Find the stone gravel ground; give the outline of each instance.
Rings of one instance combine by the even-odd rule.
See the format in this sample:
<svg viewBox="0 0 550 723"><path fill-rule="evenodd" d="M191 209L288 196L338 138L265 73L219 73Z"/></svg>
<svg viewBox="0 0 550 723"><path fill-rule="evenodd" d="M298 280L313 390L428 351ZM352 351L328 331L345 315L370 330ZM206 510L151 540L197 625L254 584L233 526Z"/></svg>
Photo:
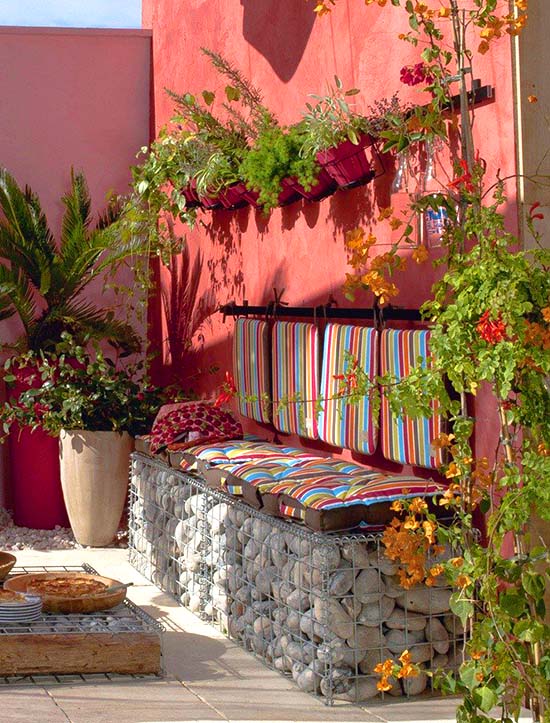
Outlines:
<svg viewBox="0 0 550 723"><path fill-rule="evenodd" d="M71 529L58 526L51 530L39 530L16 526L8 510L0 507L0 550L8 551L21 550L61 550L79 548L83 548L75 539ZM112 547L127 547L127 531L119 531Z"/></svg>

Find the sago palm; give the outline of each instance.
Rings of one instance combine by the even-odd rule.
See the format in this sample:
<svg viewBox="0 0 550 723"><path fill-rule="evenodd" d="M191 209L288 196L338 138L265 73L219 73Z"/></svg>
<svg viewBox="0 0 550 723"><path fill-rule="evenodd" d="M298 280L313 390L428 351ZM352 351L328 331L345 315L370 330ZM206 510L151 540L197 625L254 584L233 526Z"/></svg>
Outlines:
<svg viewBox="0 0 550 723"><path fill-rule="evenodd" d="M71 172L71 189L62 199L65 208L59 242L55 240L37 195L27 186L23 191L12 176L4 169L0 169L0 207L4 215L0 220L0 320L18 315L25 331L14 346L20 351L29 350L37 351L51 349L61 338L62 332L69 332L79 344L89 339L106 340L124 351L136 351L139 347L138 338L130 325L115 318L112 310L101 309L85 299L83 293L88 284L133 251L130 247L114 247L109 230L116 218L115 212L111 207L101 216L96 224L92 224L90 196L84 174Z"/></svg>

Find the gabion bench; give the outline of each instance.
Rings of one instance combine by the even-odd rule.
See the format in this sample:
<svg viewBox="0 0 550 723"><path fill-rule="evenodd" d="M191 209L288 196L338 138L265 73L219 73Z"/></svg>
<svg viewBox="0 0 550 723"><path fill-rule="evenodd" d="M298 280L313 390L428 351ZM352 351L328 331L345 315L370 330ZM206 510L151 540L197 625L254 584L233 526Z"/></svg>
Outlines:
<svg viewBox="0 0 550 723"><path fill-rule="evenodd" d="M406 648L423 670L419 676L405 680L393 680L392 696L419 695L430 685L429 671L454 668L461 661L464 637L460 622L449 608L450 589L443 587L419 587L406 591L396 583L396 566L385 557L378 534L322 534L257 511L221 490L209 487L205 482L137 452L131 460L130 525L129 555L131 564L148 579L282 674L291 675L300 689L322 696L327 705L338 699L357 703L381 695L376 686L379 677L373 674L374 665L388 658L397 658Z"/></svg>

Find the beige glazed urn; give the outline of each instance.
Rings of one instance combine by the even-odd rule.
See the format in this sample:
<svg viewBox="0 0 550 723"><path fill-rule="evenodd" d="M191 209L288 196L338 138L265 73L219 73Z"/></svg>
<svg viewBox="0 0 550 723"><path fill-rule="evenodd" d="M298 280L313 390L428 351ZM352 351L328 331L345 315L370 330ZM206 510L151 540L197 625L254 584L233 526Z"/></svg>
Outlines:
<svg viewBox="0 0 550 723"><path fill-rule="evenodd" d="M116 534L124 508L128 487L129 456L134 446L134 440L127 432L121 433L109 431L62 430L60 434L60 457L61 485L71 527L77 542L85 546L99 547L110 545Z"/></svg>

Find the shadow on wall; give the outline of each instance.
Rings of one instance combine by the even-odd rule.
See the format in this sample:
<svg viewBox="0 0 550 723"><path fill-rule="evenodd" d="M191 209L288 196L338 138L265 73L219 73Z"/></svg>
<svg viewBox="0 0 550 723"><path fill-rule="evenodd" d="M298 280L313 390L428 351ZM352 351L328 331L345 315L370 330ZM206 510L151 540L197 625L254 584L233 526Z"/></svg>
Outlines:
<svg viewBox="0 0 550 723"><path fill-rule="evenodd" d="M288 82L296 71L308 42L316 18L313 3L302 0L291 3L282 3L278 0L241 0L244 9L243 28L243 36L269 63L279 78L284 82ZM288 37L289 26L293 29L291 44Z"/></svg>

